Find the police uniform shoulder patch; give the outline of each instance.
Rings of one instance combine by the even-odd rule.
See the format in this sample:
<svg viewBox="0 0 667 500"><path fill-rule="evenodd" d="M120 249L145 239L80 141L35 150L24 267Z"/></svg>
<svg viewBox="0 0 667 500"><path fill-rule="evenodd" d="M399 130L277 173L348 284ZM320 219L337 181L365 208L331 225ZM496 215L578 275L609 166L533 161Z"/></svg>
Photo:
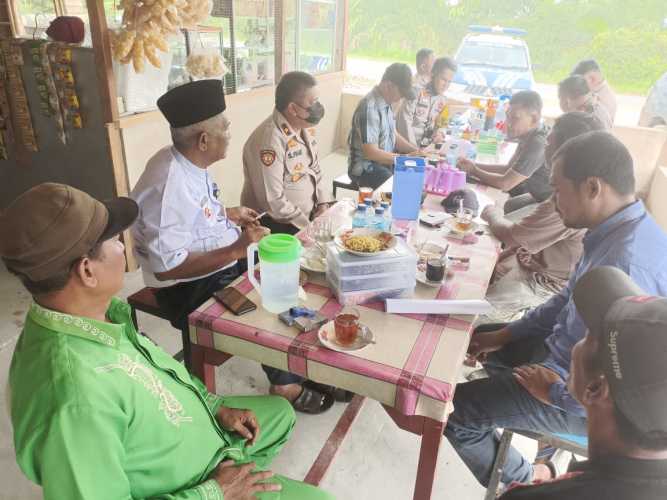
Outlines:
<svg viewBox="0 0 667 500"><path fill-rule="evenodd" d="M287 136L291 136L291 132L289 126L285 123L284 122L281 126L281 129L283 133Z"/></svg>
<svg viewBox="0 0 667 500"><path fill-rule="evenodd" d="M268 167L272 165L275 161L276 155L275 151L271 149L265 149L260 151L260 157L261 161L264 165Z"/></svg>

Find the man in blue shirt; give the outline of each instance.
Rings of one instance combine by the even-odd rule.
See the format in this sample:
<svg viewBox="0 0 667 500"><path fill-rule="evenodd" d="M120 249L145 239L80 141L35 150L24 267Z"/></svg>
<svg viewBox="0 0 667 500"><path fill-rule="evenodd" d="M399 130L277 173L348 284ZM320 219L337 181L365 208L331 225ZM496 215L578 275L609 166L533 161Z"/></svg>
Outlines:
<svg viewBox="0 0 667 500"><path fill-rule="evenodd" d="M391 177L394 160L398 153L406 154L417 151L418 147L397 133L394 113L391 106L401 99L414 100L415 94L412 85L412 76L410 68L406 64L394 63L387 68L380 83L358 103L352 118L352 125L348 139L348 144L350 149L348 161L348 176L360 186L375 189Z"/></svg>
<svg viewBox="0 0 667 500"><path fill-rule="evenodd" d="M667 237L634 194L635 186L632 158L626 148L610 134L596 130L567 141L553 158L552 182L557 209L567 227L589 229L584 241L584 254L568 284L561 292L517 321L508 325L477 329L471 340L469 354L474 357L485 357L489 378L458 385L454 401L454 409L444 434L482 485L488 484L499 443L495 430L499 428L578 434L586 434L585 412L568 391L565 385L573 346L585 336L586 328L572 300L572 291L578 279L590 269L604 265L619 268L650 295L667 296ZM555 475L553 468L543 464L532 465L515 450L511 448L501 480L504 484L548 479Z"/></svg>

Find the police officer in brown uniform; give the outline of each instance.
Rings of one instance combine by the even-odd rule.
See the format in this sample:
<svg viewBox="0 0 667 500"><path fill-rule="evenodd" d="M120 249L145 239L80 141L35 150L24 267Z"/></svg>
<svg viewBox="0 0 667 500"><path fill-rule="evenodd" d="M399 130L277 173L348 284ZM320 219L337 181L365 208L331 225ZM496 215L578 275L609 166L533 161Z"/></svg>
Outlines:
<svg viewBox="0 0 667 500"><path fill-rule="evenodd" d="M306 226L310 220L324 212L334 199L330 191L323 187L315 127L324 115L324 106L318 101L317 82L310 74L296 71L284 74L277 86L274 111L251 135L245 144L243 152L244 182L241 198L242 203L260 213L267 212L260 222L274 232L293 234Z"/></svg>

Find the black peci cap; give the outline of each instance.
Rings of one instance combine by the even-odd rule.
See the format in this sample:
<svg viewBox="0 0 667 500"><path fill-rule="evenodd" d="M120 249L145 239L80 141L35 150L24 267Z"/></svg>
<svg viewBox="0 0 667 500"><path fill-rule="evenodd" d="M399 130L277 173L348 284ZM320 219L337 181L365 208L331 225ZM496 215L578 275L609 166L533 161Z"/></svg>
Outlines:
<svg viewBox="0 0 667 500"><path fill-rule="evenodd" d="M195 124L222 113L226 108L224 91L222 81L218 79L209 79L192 82L173 88L159 98L157 102L158 107L169 123L172 128L179 128Z"/></svg>

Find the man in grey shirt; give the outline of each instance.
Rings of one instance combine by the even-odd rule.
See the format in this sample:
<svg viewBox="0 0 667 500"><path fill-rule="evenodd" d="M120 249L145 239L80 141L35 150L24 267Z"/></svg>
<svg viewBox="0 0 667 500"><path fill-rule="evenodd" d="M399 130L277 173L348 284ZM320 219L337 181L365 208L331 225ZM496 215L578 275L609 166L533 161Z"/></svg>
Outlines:
<svg viewBox="0 0 667 500"><path fill-rule="evenodd" d="M553 193L549 183L550 170L545 160L545 147L548 130L541 122L542 100L537 92L527 90L519 92L512 97L507 115L508 139L518 141L518 147L508 165L478 165L464 158L460 158L457 165L460 169L477 178L483 183L509 193L511 197L505 207L505 214L533 203L545 201Z"/></svg>
<svg viewBox="0 0 667 500"><path fill-rule="evenodd" d="M418 151L418 147L401 136L396 130L396 124L392 104L396 103L402 98L413 100L415 96L412 86L412 74L408 64L394 63L387 68L380 83L358 103L352 119L352 126L348 139L349 150L348 169L348 176L361 187L368 187L375 189L391 177L394 159L400 153L407 154Z"/></svg>

